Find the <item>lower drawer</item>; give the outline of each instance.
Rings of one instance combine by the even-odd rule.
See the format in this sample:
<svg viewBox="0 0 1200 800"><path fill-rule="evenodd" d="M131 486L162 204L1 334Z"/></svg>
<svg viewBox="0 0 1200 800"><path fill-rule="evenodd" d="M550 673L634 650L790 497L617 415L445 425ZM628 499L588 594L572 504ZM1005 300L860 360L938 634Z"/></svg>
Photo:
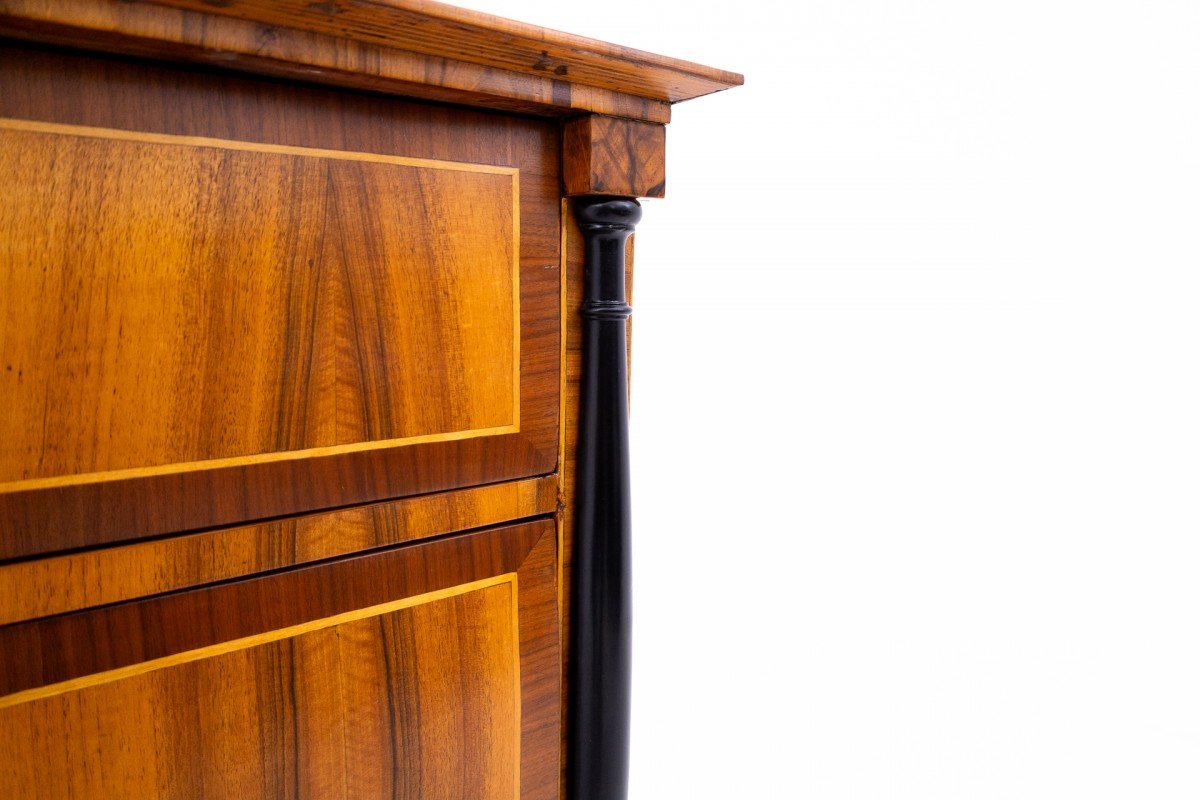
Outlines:
<svg viewBox="0 0 1200 800"><path fill-rule="evenodd" d="M558 787L560 697L556 541L554 521L543 519L472 532L220 584L0 627L0 798L143 798L410 797L553 798Z"/></svg>

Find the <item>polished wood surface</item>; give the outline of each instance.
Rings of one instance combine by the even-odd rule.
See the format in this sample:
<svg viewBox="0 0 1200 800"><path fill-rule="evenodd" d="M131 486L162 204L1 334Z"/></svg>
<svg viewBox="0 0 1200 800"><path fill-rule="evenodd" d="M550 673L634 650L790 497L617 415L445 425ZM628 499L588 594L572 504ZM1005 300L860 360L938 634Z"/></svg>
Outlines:
<svg viewBox="0 0 1200 800"><path fill-rule="evenodd" d="M563 129L563 170L564 192L569 195L607 195L631 197L664 197L666 185L665 127L661 125L596 115L589 115L565 121Z"/></svg>
<svg viewBox="0 0 1200 800"><path fill-rule="evenodd" d="M9 798L226 798L327 797L514 798L519 796L519 675L515 575L397 604L369 610L359 619L321 621L265 641L247 640L217 652L196 651L171 664L147 664L145 671L117 676L0 708L0 747L7 767L0 771L0 795Z"/></svg>
<svg viewBox="0 0 1200 800"><path fill-rule="evenodd" d="M559 552L553 519L540 523L543 531L517 571L518 593L518 626L521 666L521 800L555 800L559 798L562 735L561 640L559 626Z"/></svg>
<svg viewBox="0 0 1200 800"><path fill-rule="evenodd" d="M341 37L533 75L550 74L568 83L601 87L639 96L678 102L723 89L738 81L739 75L710 67L427 0L354 1L335 3L336 10L308 3L265 0L223 0L219 5L198 0L152 0L155 4L183 8L262 22L280 28L294 28L335 34Z"/></svg>
<svg viewBox="0 0 1200 800"><path fill-rule="evenodd" d="M117 0L6 0L0 10L0 33L50 42L118 50L137 55L212 62L227 67L467 104L541 113L584 111L667 122L671 104L741 84L742 76L730 72L423 0L308 2L301 0L160 0L154 3L130 3Z"/></svg>
<svg viewBox="0 0 1200 800"><path fill-rule="evenodd" d="M579 226L574 222L570 202L563 201L564 220L562 253L564 278L562 288L565 313L562 340L562 406L561 457L558 475L560 486L560 508L571 509L575 507L576 461L579 427L579 398L583 341L582 318L577 314L584 301L584 242ZM561 669L563 684L563 717L567 717L567 700L570 687L567 666L570 656L570 629L572 613L573 552L575 521L572 514L564 513L559 516L558 538L561 555L559 582L563 658ZM627 240L625 256L626 276L626 297L632 305L634 296L634 261L636 233ZM632 340L633 316L627 320L627 360L632 375ZM566 785L566 741L562 745L564 772L560 778L561 797L568 797Z"/></svg>
<svg viewBox="0 0 1200 800"><path fill-rule="evenodd" d="M0 229L9 232L0 243L0 394L6 401L0 420L0 491L119 478L126 470L141 475L519 431L519 370L516 169L440 162L0 119Z"/></svg>
<svg viewBox="0 0 1200 800"><path fill-rule="evenodd" d="M559 485L555 476L453 491L248 525L0 565L0 624L69 612L252 574L522 518L556 513Z"/></svg>
<svg viewBox="0 0 1200 800"><path fill-rule="evenodd" d="M558 429L560 183L557 127L551 122L412 103L394 99L13 46L0 48L0 118L128 131L138 135L205 137L257 146L310 148L381 157L415 158L519 170L520 432L344 452L314 452L302 458L228 464L172 474L133 474L75 485L10 487L0 493L0 559L152 536L550 473L556 468ZM398 344L366 323L424 324L393 317L367 296L355 309L345 295L332 294L314 317L302 299L321 298L321 293L294 294L294 309L275 294L247 290L252 286L268 289L265 277L225 270L206 278L242 299L222 318L197 296L194 312L217 327L252 324L257 305L347 331L359 330L360 341L367 355L329 350L340 364L378 364L379 348ZM426 365L418 364L420 375L413 380L378 370L361 377L352 370L325 370L348 385L330 388L309 380L306 393L341 399L343 412L384 430L387 421L370 415L393 402L357 410L354 390L380 398L397 389L440 396L442 390L422 383ZM290 444L307 434L296 423L310 413L296 404L280 407L271 424L239 419L227 426L231 413L209 389L235 385L214 370L202 376L213 385L182 390L194 409L210 403L220 429L201 431L220 449L230 426ZM101 442L87 442L85 426L67 448L54 442L68 430L48 427L49 449L72 450L54 458L88 459L88 448L101 447L107 432L88 422ZM474 378L500 380L502 369L480 364L477 370L437 369L430 374L463 386L467 398ZM334 250L316 261L340 262L373 277L373 257L363 250L340 253ZM324 168L413 172L415 168L329 158L320 161ZM264 349L292 358L317 331L294 326L293 344L264 343ZM509 181L508 173L429 170L421 175L456 175L473 187L478 180ZM237 231L287 217L281 209L266 209L247 220L231 220ZM117 332L73 330L70 335L111 349ZM411 411L452 429L458 422L436 418L452 411L439 403ZM101 386L107 376L57 376L56 380ZM481 398L482 410L513 403L503 388L496 397ZM482 267L458 263L444 272L468 278ZM239 330L205 332L236 347ZM230 150L254 158L304 158L250 150ZM330 312L338 308L359 314L358 327ZM475 287L446 285L451 298L470 295ZM511 366L506 343L498 336L500 367ZM422 227L435 238L446 220L440 217ZM322 278L336 286L353 285L335 272ZM356 234L390 248L375 231ZM179 346L143 341L142 351ZM450 309L444 301L425 297L431 308ZM423 297L437 294L428 286L412 289ZM120 396L105 408L130 408ZM29 343L36 353L56 342ZM310 279L316 274L295 267L291 272ZM93 242L100 232L74 235ZM88 319L86 311L56 310ZM306 241L298 228L291 245ZM383 282L406 280L389 272ZM416 262L430 263L419 247ZM430 319L424 330L442 330ZM221 246L240 248L237 238ZM26 442L44 435L31 430ZM422 350L436 360L440 350ZM272 247L287 247L282 237Z"/></svg>
<svg viewBox="0 0 1200 800"><path fill-rule="evenodd" d="M166 595L0 627L0 696L40 687L296 625L409 596L436 591L516 570L540 538L554 527L551 522L534 522L445 537L396 548Z"/></svg>
<svg viewBox="0 0 1200 800"><path fill-rule="evenodd" d="M554 521L545 519L443 538L217 585L0 627L0 727L18 739L3 757L10 796L73 796L50 791L65 784L82 797L226 797L211 786L247 797L321 796L359 785L368 796L379 788L421 797L501 797L519 758L521 799L556 797L559 760L557 553ZM225 755L247 762L210 785L204 776L225 765ZM360 736L354 769L341 746L349 739ZM520 726L520 750L503 745L517 718ZM7 763L16 752L32 759L33 768ZM431 781L403 789L397 781ZM167 780L173 793L153 793Z"/></svg>
<svg viewBox="0 0 1200 800"><path fill-rule="evenodd" d="M627 303L625 254L630 237L644 212L634 198L603 196L575 197L571 208L583 234L585 258L583 303L580 310L583 328L579 396L579 428L575 468L572 556L572 622L570 630L567 796L580 800L622 800L627 797L632 689L632 581L633 521L630 475L628 419L628 322L633 309Z"/></svg>

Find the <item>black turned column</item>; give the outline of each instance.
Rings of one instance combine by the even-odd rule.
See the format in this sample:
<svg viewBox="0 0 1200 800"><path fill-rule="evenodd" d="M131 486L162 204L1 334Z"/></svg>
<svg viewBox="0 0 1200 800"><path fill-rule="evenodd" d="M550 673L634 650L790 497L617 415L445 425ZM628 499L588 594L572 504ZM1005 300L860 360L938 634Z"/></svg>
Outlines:
<svg viewBox="0 0 1200 800"><path fill-rule="evenodd" d="M631 666L631 515L628 441L628 395L626 321L631 312L625 294L625 244L643 214L636 199L590 195L574 199L574 212L585 239L585 291L582 309L583 341L575 497L576 501L572 560L573 583L571 616L569 800L626 800L628 779Z"/></svg>

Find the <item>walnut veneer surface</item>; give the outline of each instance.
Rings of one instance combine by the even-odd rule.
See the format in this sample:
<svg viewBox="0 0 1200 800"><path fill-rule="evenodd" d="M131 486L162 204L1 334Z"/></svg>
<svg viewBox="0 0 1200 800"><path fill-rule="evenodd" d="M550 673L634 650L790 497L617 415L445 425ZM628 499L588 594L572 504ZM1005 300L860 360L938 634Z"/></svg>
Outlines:
<svg viewBox="0 0 1200 800"><path fill-rule="evenodd" d="M558 443L560 200L556 123L52 51L0 47L0 141L22 139L25 157L6 157L0 215L22 233L0 246L2 383L9 414L0 497L0 559L549 473L555 470Z"/></svg>

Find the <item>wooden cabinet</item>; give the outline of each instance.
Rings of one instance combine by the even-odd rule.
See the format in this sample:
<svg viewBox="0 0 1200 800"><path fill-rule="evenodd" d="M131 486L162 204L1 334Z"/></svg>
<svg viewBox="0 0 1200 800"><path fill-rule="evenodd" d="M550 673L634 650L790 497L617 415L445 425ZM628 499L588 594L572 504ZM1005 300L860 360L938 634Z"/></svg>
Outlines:
<svg viewBox="0 0 1200 800"><path fill-rule="evenodd" d="M624 411L626 240L636 221L636 196L662 196L668 104L740 83L732 74L430 3L11 1L0 15L0 798L610 798L620 796L627 720L628 503Z"/></svg>

